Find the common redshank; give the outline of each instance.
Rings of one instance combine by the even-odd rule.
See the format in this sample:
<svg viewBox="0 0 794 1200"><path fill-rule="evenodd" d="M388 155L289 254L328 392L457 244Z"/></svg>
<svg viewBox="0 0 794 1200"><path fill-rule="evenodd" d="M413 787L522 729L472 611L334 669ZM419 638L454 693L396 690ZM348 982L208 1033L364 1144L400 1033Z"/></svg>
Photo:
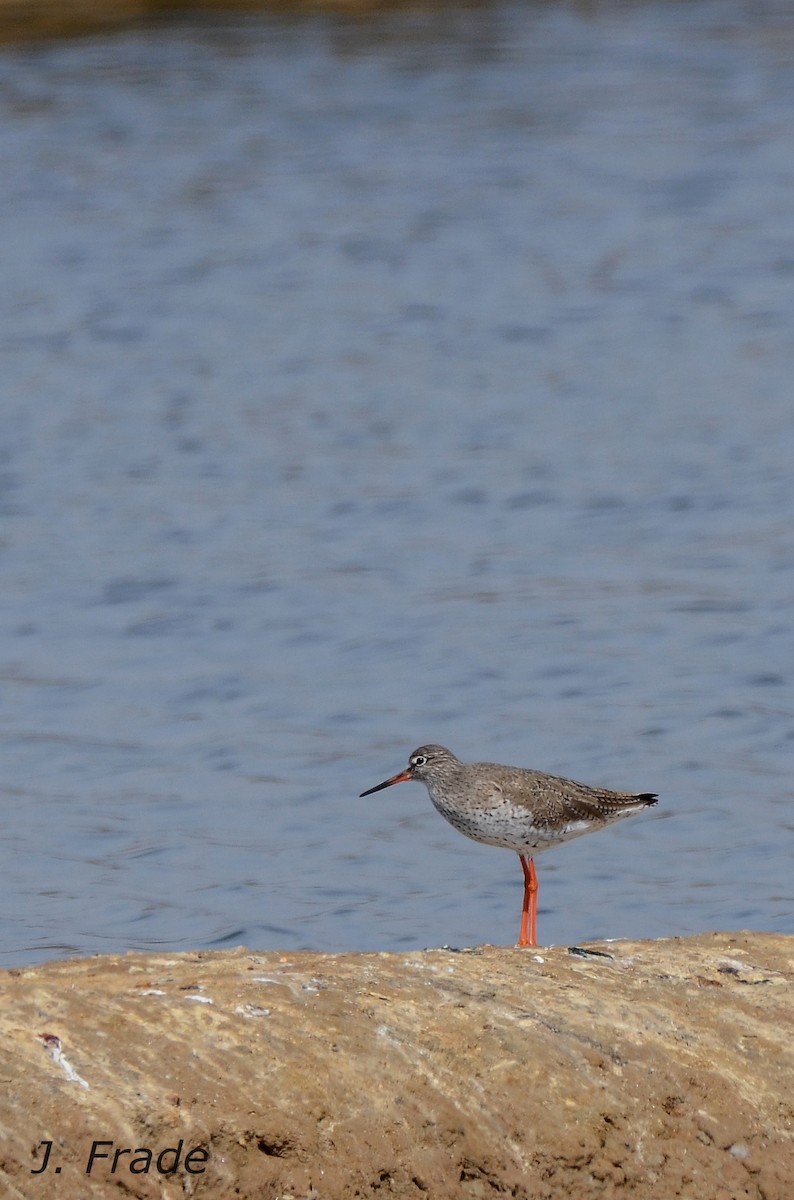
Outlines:
<svg viewBox="0 0 794 1200"><path fill-rule="evenodd" d="M424 783L435 808L456 829L473 840L517 851L524 876L524 893L518 946L536 945L537 902L538 884L532 855L573 838L605 826L656 804L658 797L653 793L614 792L528 769L487 762L464 763L442 745L430 744L421 746L410 755L408 768L361 794L367 796L398 783L412 780Z"/></svg>

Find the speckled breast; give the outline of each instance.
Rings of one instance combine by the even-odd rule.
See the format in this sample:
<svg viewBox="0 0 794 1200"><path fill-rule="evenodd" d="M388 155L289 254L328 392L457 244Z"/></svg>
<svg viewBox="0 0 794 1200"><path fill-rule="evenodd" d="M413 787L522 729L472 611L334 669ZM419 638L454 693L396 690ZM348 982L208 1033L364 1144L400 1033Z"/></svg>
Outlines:
<svg viewBox="0 0 794 1200"><path fill-rule="evenodd" d="M463 805L431 795L431 799L438 812L459 832L479 842L513 850L519 853L536 853L586 832L592 827L590 822L580 820L567 823L556 828L536 825L533 812L527 806L517 806L502 794L497 793L490 796L484 804L470 801Z"/></svg>

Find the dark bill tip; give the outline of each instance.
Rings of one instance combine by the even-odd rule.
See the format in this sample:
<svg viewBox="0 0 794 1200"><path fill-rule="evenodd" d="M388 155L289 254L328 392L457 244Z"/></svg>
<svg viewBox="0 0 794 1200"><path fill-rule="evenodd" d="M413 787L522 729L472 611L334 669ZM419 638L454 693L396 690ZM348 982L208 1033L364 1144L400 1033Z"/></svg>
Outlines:
<svg viewBox="0 0 794 1200"><path fill-rule="evenodd" d="M408 770L405 770L360 794L359 798L363 798L400 782L410 780L411 776Z"/></svg>

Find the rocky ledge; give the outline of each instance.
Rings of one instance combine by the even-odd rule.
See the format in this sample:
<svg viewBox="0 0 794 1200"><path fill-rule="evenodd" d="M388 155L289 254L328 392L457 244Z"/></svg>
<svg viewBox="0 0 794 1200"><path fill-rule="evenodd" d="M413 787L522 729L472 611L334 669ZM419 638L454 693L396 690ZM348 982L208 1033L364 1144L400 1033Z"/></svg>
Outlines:
<svg viewBox="0 0 794 1200"><path fill-rule="evenodd" d="M376 8L379 0L0 0L0 42L82 34L122 28L179 11L202 11L255 12L259 10L311 10L366 11Z"/></svg>
<svg viewBox="0 0 794 1200"><path fill-rule="evenodd" d="M794 936L722 933L650 942L612 942L534 950L489 947L404 953L222 952L101 956L0 972L1 1172L6 1197L101 1200L110 1196L341 1200L374 1196L460 1198L505 1195L519 1198L602 1197L792 1200L794 1166Z"/></svg>

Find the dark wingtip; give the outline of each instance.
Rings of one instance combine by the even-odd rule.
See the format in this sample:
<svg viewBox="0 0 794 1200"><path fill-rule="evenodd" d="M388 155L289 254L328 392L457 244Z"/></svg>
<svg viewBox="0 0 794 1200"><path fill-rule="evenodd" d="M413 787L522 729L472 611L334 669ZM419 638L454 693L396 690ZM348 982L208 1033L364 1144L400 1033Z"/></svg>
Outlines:
<svg viewBox="0 0 794 1200"><path fill-rule="evenodd" d="M658 802L658 795L654 793L642 793L637 795L637 799L649 806L655 806Z"/></svg>

